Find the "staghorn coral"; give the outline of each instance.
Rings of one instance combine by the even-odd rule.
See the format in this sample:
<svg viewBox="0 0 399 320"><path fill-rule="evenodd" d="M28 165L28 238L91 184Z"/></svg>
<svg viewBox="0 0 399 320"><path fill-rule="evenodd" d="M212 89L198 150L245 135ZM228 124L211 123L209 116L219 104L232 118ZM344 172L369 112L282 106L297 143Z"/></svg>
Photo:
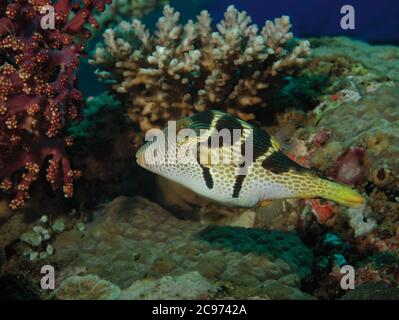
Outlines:
<svg viewBox="0 0 399 320"><path fill-rule="evenodd" d="M92 14L94 10L103 11L106 4L112 0L86 0L82 7L79 3L69 0L60 0L54 4L55 22L55 29L42 29L41 24L42 16L40 12L43 7L53 3L49 0L17 1L0 0L0 164L0 195L9 194L13 196L10 206L14 209L22 205L29 196L28 191L34 181L38 179L41 169L46 165L46 178L54 190L62 185L65 197L71 197L73 193L73 180L79 177L80 172L72 169L65 148L72 145L73 140L65 134L65 129L70 125L71 121L79 118L80 110L83 106L82 93L77 89L75 73L79 63L79 59L84 53L83 43L90 35L90 31L83 26L87 22L94 27L98 25Z"/></svg>
<svg viewBox="0 0 399 320"><path fill-rule="evenodd" d="M308 41L294 41L288 16L283 16L272 21L267 21L260 31L256 25L251 24L251 18L244 12L239 12L232 5L226 10L224 20L217 24L217 31L212 33L211 20L208 11L202 11L197 17L196 21L189 20L184 26L179 23L179 13L169 6L164 6L163 16L158 20L156 33L152 36L140 20L134 19L131 23L124 21L115 28L106 30L104 34L104 43L97 47L90 62L99 66L98 77L107 83L113 91L118 93L124 101L130 117L144 132L150 128L163 126L167 120L184 117L194 112L216 107L238 114L245 120L254 119L255 106L266 107L265 99L282 81L283 76L292 73L305 62L304 58L309 52Z"/></svg>

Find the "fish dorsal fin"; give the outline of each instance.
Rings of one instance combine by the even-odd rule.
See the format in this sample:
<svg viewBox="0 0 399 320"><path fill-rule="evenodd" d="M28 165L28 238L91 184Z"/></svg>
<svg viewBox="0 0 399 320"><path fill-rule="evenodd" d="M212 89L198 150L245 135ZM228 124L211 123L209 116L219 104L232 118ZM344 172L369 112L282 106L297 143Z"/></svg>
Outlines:
<svg viewBox="0 0 399 320"><path fill-rule="evenodd" d="M217 132L223 129L226 129L230 131L233 138L233 130L237 129L244 130L252 130L253 151L254 159L267 152L271 147L275 151L282 150L277 140L266 132L230 114L217 110L208 110L188 117L178 121L177 126L178 130L185 128L195 130L199 136L202 130L208 130L208 136L200 137L203 139L208 138ZM234 144L237 141L233 141Z"/></svg>
<svg viewBox="0 0 399 320"><path fill-rule="evenodd" d="M192 129L198 131L202 129L211 129L212 124L214 120L218 113L222 113L222 112L214 110L209 110L200 113L194 114L181 120L177 121L177 129Z"/></svg>
<svg viewBox="0 0 399 320"><path fill-rule="evenodd" d="M263 168L276 174L279 174L292 170L296 172L304 172L308 171L308 169L304 167L303 167L294 161L292 160L285 154L280 150L281 151L274 152L267 156L262 162L262 166Z"/></svg>

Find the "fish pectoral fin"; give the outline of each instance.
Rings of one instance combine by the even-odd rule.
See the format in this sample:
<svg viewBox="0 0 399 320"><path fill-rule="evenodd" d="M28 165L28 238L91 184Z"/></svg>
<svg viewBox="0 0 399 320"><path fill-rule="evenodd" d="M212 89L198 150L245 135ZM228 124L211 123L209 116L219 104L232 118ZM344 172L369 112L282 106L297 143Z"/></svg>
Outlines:
<svg viewBox="0 0 399 320"><path fill-rule="evenodd" d="M258 203L258 207L263 208L268 206L274 201L270 200L263 200Z"/></svg>

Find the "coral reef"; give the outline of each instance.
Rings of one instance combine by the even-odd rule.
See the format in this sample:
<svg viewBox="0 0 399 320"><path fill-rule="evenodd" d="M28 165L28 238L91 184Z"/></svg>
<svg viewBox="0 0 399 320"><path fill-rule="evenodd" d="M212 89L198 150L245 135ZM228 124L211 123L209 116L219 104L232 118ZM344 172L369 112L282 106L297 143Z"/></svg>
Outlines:
<svg viewBox="0 0 399 320"><path fill-rule="evenodd" d="M140 18L149 13L163 6L164 5L168 4L169 0L114 0L106 9L103 14L100 15L96 18L101 26L103 27L108 25L117 23L126 18L132 18L130 17Z"/></svg>
<svg viewBox="0 0 399 320"><path fill-rule="evenodd" d="M266 294L269 299L288 300L314 300L315 298L310 295L303 292L297 288L293 287L290 285L284 285L285 280L275 281L277 280L268 280L263 283L260 286Z"/></svg>
<svg viewBox="0 0 399 320"><path fill-rule="evenodd" d="M339 107L333 104L322 111L315 130L328 129L330 133L328 140L323 145L316 148L310 155L310 160L313 166L325 171L335 178L350 184L356 185L368 194L368 205L362 209L341 209L350 220L350 225L354 228L355 236L366 236L368 240L359 239L359 243L367 244L363 249L368 246L380 250L386 247L395 248L399 234L396 226L399 220L399 201L389 194L395 194L399 184L399 164L398 160L399 150L396 141L399 134L398 128L395 124L399 118L396 102L399 97L399 90L395 87L384 86L366 94L358 101L344 102ZM384 238L388 241L387 246L383 246ZM363 217L367 217L367 221L363 221Z"/></svg>
<svg viewBox="0 0 399 320"><path fill-rule="evenodd" d="M333 168L331 174L347 183L360 184L367 180L380 187L391 187L399 184L395 177L399 177L399 161L396 156L399 152L395 143L396 139L399 135L399 130L395 124L399 116L397 111L396 102L399 97L398 89L390 87L382 87L373 92L356 102L347 102L338 107L324 111L318 123L317 128L327 128L330 132L330 136L327 142L312 155L311 160L314 165L323 169L330 166ZM330 143L339 143L342 154L336 153L337 147L335 145L330 152ZM352 173L351 177L344 176Z"/></svg>
<svg viewBox="0 0 399 320"><path fill-rule="evenodd" d="M276 231L267 233L263 230L258 229L219 227L211 227L207 228L199 234L200 239L208 241L213 247L218 248L228 247L237 252L247 253L251 252L259 254L265 254L272 258L279 258L285 260L296 269L298 274L303 278L309 275L309 270L306 262L311 262L313 258L311 252L298 245L298 237L293 234Z"/></svg>
<svg viewBox="0 0 399 320"><path fill-rule="evenodd" d="M62 233L54 242L55 254L49 258L49 262L64 267L60 272L64 278L74 275L75 269L85 269L86 274L94 274L105 280L110 281L124 290L132 286L136 288L149 283L154 288L165 282L170 284L170 279L158 280L166 276L182 278L190 272L196 271L214 286L226 288L217 293L222 297L234 296L242 298L268 294L268 290L261 286L266 280L274 280L284 286L296 288L294 297L298 298L301 293L299 288L301 280L309 276L312 263L312 254L294 234L253 229L211 226L207 228L197 223L179 220L157 205L140 197L118 197L95 213L93 223L88 223L83 238L79 232L73 230ZM145 278L154 279L155 282L135 283ZM150 294L160 294L155 288ZM287 295L291 291L280 289ZM173 287L168 286L168 290L174 290ZM277 298L278 291L272 296Z"/></svg>
<svg viewBox="0 0 399 320"><path fill-rule="evenodd" d="M358 147L349 147L345 152L338 157L335 162L333 166L328 170L328 175L336 179L337 181L354 186L359 185L365 182L364 148Z"/></svg>
<svg viewBox="0 0 399 320"><path fill-rule="evenodd" d="M55 290L53 295L56 299L67 300L128 300L147 299L151 300L190 299L202 299L211 298L216 295L218 288L212 284L198 272L195 271L177 276L167 276L157 279L149 279L137 280L130 286L122 291L118 286L95 275L90 274L82 276L77 275L69 277L62 281L59 287Z"/></svg>
<svg viewBox="0 0 399 320"><path fill-rule="evenodd" d="M295 41L290 30L291 25L287 15L267 22L259 32L257 25L251 24L251 18L244 12L239 12L232 5L226 10L224 20L217 24L217 32L212 32L211 19L207 11L202 11L195 22L191 20L184 25L179 24L179 13L169 6L165 6L163 16L158 20L156 33L152 36L142 22L136 19L131 22L122 21L115 29L107 29L104 34L104 43L97 47L89 62L99 67L97 74L99 78L109 85L110 89L119 94L133 122L139 125L142 132L154 127L161 127L169 120L182 118L193 112L218 107L239 115L246 120L253 119L257 106L262 107L266 105L266 97L282 84L283 77L293 73L302 66L309 51L308 41Z"/></svg>
<svg viewBox="0 0 399 320"><path fill-rule="evenodd" d="M60 0L54 4L55 18L54 30L41 28L42 8L53 3L49 0L27 1L9 1L1 0L0 5L0 48L1 52L0 65L0 180L1 194L11 194L13 198L9 206L16 208L22 205L29 196L28 191L33 182L37 180L42 169L46 167L46 179L54 189L62 186L65 197L71 197L73 193L73 180L79 177L80 172L72 169L65 148L74 142L65 133L72 120L78 119L83 103L82 95L76 86L76 69L84 50L83 42L90 36L90 31L83 26L88 22L93 26L98 25L92 14L94 10L104 11L105 4L112 0L103 0L85 1L83 6L70 0Z"/></svg>
<svg viewBox="0 0 399 320"><path fill-rule="evenodd" d="M398 270L399 257L398 252L386 252L378 253L358 263L356 270L357 272L356 281L356 285L360 285L372 282L375 283L381 282L387 285L395 287L399 282L399 268Z"/></svg>
<svg viewBox="0 0 399 320"><path fill-rule="evenodd" d="M354 186L359 189L367 200L367 204L363 208L351 209L338 206L334 203L319 205L319 203L306 201L305 206L298 204L290 211L291 223L290 228L297 228L299 220L306 227L304 232L329 227L347 240L356 238L357 248L363 252L370 250L386 251L398 248L398 233L397 223L399 218L398 185L399 170L397 140L399 133L396 123L399 116L395 102L398 98L398 79L395 72L387 69L388 65L395 70L394 62L399 56L397 47L383 46L372 46L345 38L319 38L310 40L312 51L305 70L297 75L298 82L304 77L326 77L323 86L319 88L319 94L314 96L313 109L304 115L296 110L284 110L275 116L276 123L267 127L268 131L277 134L281 131L291 138L287 150L294 160L306 166L314 168L335 179ZM279 105L287 101L294 107L303 109L301 101L291 94L286 101L278 101ZM309 210L315 215L317 224L308 221ZM381 63L381 57L389 56L385 63ZM266 220L259 216L256 220Z"/></svg>
<svg viewBox="0 0 399 320"><path fill-rule="evenodd" d="M126 10L122 12L125 15L131 17L135 17L139 18L148 13L168 3L170 1L168 0L124 0L128 3L125 6ZM123 2L124 1L119 1L119 2Z"/></svg>
<svg viewBox="0 0 399 320"><path fill-rule="evenodd" d="M120 288L119 288L110 282L102 279L95 275L86 275L84 276L72 276L66 279L58 286L53 295L58 299L65 300L114 300L118 298L121 292Z"/></svg>
<svg viewBox="0 0 399 320"><path fill-rule="evenodd" d="M399 289L397 288L388 286L383 283L369 283L360 286L350 291L342 297L342 300L399 300Z"/></svg>
<svg viewBox="0 0 399 320"><path fill-rule="evenodd" d="M331 233L327 233L324 237L322 244L319 246L318 250L322 255L318 259L317 263L319 267L319 270L325 268L329 265L331 265L335 263L339 266L346 264L347 260L346 256L351 246L344 242L340 237L335 234Z"/></svg>
<svg viewBox="0 0 399 320"><path fill-rule="evenodd" d="M344 38L312 38L307 41L292 38L290 19L284 15L258 28L247 14L230 6L214 31L210 15L206 10L183 25L179 12L166 5L154 31L138 18L169 0L116 0L103 16L100 12L110 0L0 0L0 298L31 299L88 299L93 300L150 299L398 299L399 267L399 111L399 47L374 46ZM320 199L291 199L275 201L267 207L248 209L222 207L162 178L156 178L136 169L132 155L148 129L165 126L165 122L210 108L217 108L254 122L276 137L289 157L302 165L359 190L365 199L364 207L350 208ZM76 71L91 32L100 24L100 31L92 37L92 45L102 33L104 38L91 55L89 62L98 68L96 74L107 90L84 101L78 87ZM37 289L44 263L56 267L56 290L52 292ZM40 9L51 2L56 8L56 29L42 30ZM340 287L342 265L352 265L356 270L355 290L347 291ZM34 195L36 200L17 210L29 197ZM51 183L33 183L41 178ZM74 186L72 181L81 176Z"/></svg>
<svg viewBox="0 0 399 320"><path fill-rule="evenodd" d="M346 75L351 75L355 74L360 76L364 80L370 81L366 86L369 90L387 83L392 81L397 83L399 80L399 68L397 61L399 58L399 49L397 46L385 45L371 45L365 42L359 41L344 37L323 37L319 38L313 38L309 39L311 43L313 57L317 60L328 62L327 64L323 63L323 68L327 67L336 60L340 65L336 65L336 71L345 71L342 67L346 68L347 64L349 71ZM345 62L349 62L349 65Z"/></svg>
<svg viewBox="0 0 399 320"><path fill-rule="evenodd" d="M121 300L135 300L139 299L160 300L164 300L175 299L179 300L184 299L208 299L213 297L216 295L218 288L212 284L197 271L193 271L182 275L173 277L169 276L166 276L156 280L147 279L136 281L129 287L123 291L120 297Z"/></svg>
<svg viewBox="0 0 399 320"><path fill-rule="evenodd" d="M137 18L141 18L151 12L160 8L164 5L168 4L169 0L113 0L111 4L100 14L96 14L95 18L98 22L99 28L91 30L95 36L100 35L104 32L106 28L112 27L126 19L130 19L133 17ZM94 42L95 40L90 41Z"/></svg>
<svg viewBox="0 0 399 320"><path fill-rule="evenodd" d="M363 236L370 233L372 231L377 227L377 223L374 218L370 217L373 213L368 205L366 205L359 208L347 208L345 211L346 216L349 218L349 224L353 230L355 238Z"/></svg>

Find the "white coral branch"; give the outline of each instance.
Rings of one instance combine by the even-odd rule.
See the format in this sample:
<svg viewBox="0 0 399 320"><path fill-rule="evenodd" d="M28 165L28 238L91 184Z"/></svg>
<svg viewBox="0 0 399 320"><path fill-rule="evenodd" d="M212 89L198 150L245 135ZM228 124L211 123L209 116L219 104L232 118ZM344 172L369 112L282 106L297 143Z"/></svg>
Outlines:
<svg viewBox="0 0 399 320"><path fill-rule="evenodd" d="M293 38L289 16L283 16L267 22L261 30L252 23L251 19L245 11L240 12L233 6L229 6L222 20L216 26L216 31L212 31L210 15L206 10L202 11L194 21L190 20L183 26L179 21L181 15L169 6L165 6L162 17L158 20L156 30L152 36L140 20L135 19L131 22L121 22L117 28L105 30L104 43L96 49L90 62L102 68L96 73L100 78L109 82L114 91L128 95L129 116L140 123L142 130L161 125L171 117L180 118L193 112L218 107L244 115L247 107L266 106L265 98L272 82L277 81L303 64L309 52L309 43L305 41L296 41L288 46L288 42Z"/></svg>

